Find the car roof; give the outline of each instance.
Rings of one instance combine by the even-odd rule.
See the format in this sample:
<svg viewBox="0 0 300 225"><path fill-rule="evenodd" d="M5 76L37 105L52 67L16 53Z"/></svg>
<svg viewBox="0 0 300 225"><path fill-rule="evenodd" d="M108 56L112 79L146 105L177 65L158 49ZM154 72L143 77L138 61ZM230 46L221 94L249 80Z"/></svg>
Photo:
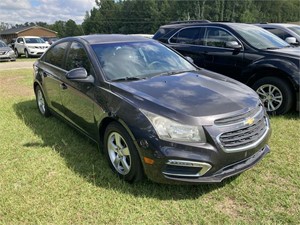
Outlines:
<svg viewBox="0 0 300 225"><path fill-rule="evenodd" d="M277 27L298 27L300 26L296 24L280 23L260 23L262 24L257 24L255 25L263 26L268 27L266 26L272 27L270 26Z"/></svg>
<svg viewBox="0 0 300 225"><path fill-rule="evenodd" d="M41 38L38 36L20 36L17 38Z"/></svg>
<svg viewBox="0 0 300 225"><path fill-rule="evenodd" d="M174 29L186 27L199 26L225 26L223 25L230 27L249 26L253 27L255 25L243 23L221 22L190 22L184 23L178 22L180 23L172 23L161 26L161 28L176 28Z"/></svg>
<svg viewBox="0 0 300 225"><path fill-rule="evenodd" d="M113 34L92 34L94 35L89 35L74 37L76 38L84 40L90 44L113 43L118 42L126 42L145 41L154 41L154 40L147 38L139 36L131 35Z"/></svg>

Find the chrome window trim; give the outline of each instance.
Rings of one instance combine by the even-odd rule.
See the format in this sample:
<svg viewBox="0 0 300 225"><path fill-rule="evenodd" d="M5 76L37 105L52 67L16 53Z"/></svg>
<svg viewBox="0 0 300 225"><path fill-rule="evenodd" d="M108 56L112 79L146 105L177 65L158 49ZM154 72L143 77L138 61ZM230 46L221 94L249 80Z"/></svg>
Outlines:
<svg viewBox="0 0 300 225"><path fill-rule="evenodd" d="M222 27L216 26L211 26L207 25L209 26L192 26L184 27L180 29L175 33L168 39L168 44L172 45L176 45L179 43L172 43L170 40L182 30L190 28L207 28L209 27L214 28L218 28L223 30L227 32L235 38L242 47L241 50L242 52L244 49L243 43L241 42L239 38L236 37L236 36L226 29ZM232 48L227 48L211 46L202 45L188 44L182 43L181 45L195 46L208 47L220 49L233 50L235 50Z"/></svg>

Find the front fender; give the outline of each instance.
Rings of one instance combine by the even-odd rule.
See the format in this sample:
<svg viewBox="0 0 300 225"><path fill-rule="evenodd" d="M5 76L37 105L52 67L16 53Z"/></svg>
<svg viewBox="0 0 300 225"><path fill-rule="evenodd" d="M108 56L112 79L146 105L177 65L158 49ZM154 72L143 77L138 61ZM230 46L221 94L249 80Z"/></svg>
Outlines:
<svg viewBox="0 0 300 225"><path fill-rule="evenodd" d="M274 59L263 59L256 61L251 64L243 71L243 75L244 77L248 77L248 79L246 83L249 85L254 81L258 79L257 74L260 74L260 72L265 71L278 71L278 72L286 74L288 79L291 81L294 86L297 85L299 86L299 66L295 59L295 62L282 59L278 58Z"/></svg>

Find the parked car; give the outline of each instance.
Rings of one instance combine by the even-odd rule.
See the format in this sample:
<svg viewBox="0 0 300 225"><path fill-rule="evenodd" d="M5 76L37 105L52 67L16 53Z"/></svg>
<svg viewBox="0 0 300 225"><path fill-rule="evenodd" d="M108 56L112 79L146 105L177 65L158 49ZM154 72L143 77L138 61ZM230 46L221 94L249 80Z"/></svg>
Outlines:
<svg viewBox="0 0 300 225"><path fill-rule="evenodd" d="M0 40L0 61L15 61L16 59L16 57L14 51L9 47L8 46L4 41Z"/></svg>
<svg viewBox="0 0 300 225"><path fill-rule="evenodd" d="M187 60L168 48L156 41L142 37L126 35L92 35L86 36L64 38L54 43L34 65L34 89L39 112L46 117L53 113L62 118L99 144L112 170L125 180L129 182L141 180L145 174L153 181L169 183L185 182L190 183L208 183L219 182L228 177L238 174L251 167L263 158L270 151L267 144L270 134L270 126L268 117L257 94L253 90L237 81L203 69L198 69Z"/></svg>
<svg viewBox="0 0 300 225"><path fill-rule="evenodd" d="M27 58L34 56L41 56L47 49L50 45L43 40L42 38L35 36L23 36L17 38L14 46L15 54L18 56L25 55L26 59Z"/></svg>
<svg viewBox="0 0 300 225"><path fill-rule="evenodd" d="M299 46L300 44L300 26L295 24L274 23L273 23L263 23L259 24L254 24L265 29L274 34L283 40L292 45Z"/></svg>
<svg viewBox="0 0 300 225"><path fill-rule="evenodd" d="M285 114L296 106L299 111L299 84L300 48L294 48L273 34L257 26L247 24L214 22L189 22L177 23L161 26L153 38L158 40L177 50L185 56L191 57L196 65L228 76L244 83L253 88L259 95L269 114Z"/></svg>

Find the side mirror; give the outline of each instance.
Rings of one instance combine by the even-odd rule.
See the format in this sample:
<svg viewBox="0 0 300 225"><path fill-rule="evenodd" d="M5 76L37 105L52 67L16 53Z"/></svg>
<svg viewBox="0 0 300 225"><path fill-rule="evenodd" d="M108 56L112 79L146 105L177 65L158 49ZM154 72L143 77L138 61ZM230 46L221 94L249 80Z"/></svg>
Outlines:
<svg viewBox="0 0 300 225"><path fill-rule="evenodd" d="M284 40L289 44L297 44L297 41L295 37L288 37Z"/></svg>
<svg viewBox="0 0 300 225"><path fill-rule="evenodd" d="M94 83L94 77L90 75L88 75L86 70L83 68L76 68L71 70L66 74L66 78L70 80L75 81L86 83Z"/></svg>
<svg viewBox="0 0 300 225"><path fill-rule="evenodd" d="M230 48L237 50L241 49L243 47L236 41L228 41L227 43L226 41L225 47Z"/></svg>
<svg viewBox="0 0 300 225"><path fill-rule="evenodd" d="M185 57L189 62L193 64L194 62L192 58L188 56L185 56Z"/></svg>

